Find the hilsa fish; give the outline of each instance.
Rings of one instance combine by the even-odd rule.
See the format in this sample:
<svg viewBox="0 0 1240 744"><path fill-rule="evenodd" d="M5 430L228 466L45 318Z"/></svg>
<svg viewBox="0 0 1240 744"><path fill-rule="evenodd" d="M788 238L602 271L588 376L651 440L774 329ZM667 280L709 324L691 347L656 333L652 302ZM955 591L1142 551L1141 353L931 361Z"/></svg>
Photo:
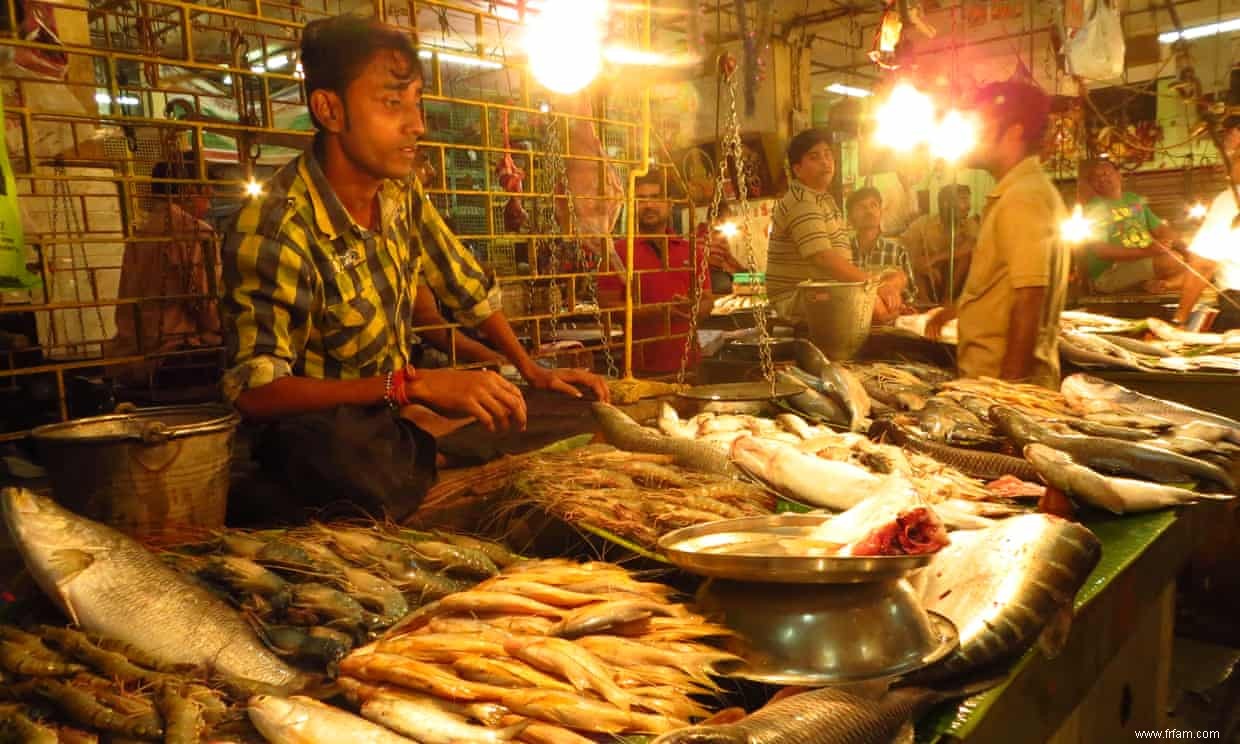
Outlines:
<svg viewBox="0 0 1240 744"><path fill-rule="evenodd" d="M997 680L988 680L967 688L945 691L914 687L892 689L879 699L870 699L838 688L828 687L793 695L766 706L738 722L724 725L698 725L672 731L656 738L652 744L889 744L912 720L939 702L980 692L994 685Z"/></svg>
<svg viewBox="0 0 1240 744"><path fill-rule="evenodd" d="M190 581L127 536L107 526L85 518L25 489L8 488L0 492L0 508L13 540L34 580L74 623L87 632L125 643L148 657L169 665L183 664L206 667L229 680L256 683L287 691L304 686L305 679L268 650L240 614L206 589Z"/></svg>

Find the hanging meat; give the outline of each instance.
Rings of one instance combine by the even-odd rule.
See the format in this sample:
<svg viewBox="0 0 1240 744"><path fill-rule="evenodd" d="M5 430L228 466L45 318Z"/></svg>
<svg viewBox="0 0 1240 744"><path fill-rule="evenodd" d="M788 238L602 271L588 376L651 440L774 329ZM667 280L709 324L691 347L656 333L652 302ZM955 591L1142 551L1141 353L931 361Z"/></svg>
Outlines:
<svg viewBox="0 0 1240 744"><path fill-rule="evenodd" d="M496 173L501 188L507 192L522 192L525 172L516 165L511 153L506 151L497 166ZM528 214L524 208L519 197L514 195L510 197L504 208L504 227L507 232L519 232L528 221ZM512 150L509 127L508 110L500 110L500 121L503 137L504 150Z"/></svg>
<svg viewBox="0 0 1240 744"><path fill-rule="evenodd" d="M576 222L570 223L568 199L557 196L555 204L556 217L565 234L598 236L611 234L623 205L624 187L615 169L610 162L593 124L589 119L577 118L569 122L569 155L565 158L566 178ZM583 238L581 243L597 256L610 242L598 237ZM572 112L580 116L592 116L592 110L587 100L580 99ZM564 194L563 183L556 186L557 195Z"/></svg>

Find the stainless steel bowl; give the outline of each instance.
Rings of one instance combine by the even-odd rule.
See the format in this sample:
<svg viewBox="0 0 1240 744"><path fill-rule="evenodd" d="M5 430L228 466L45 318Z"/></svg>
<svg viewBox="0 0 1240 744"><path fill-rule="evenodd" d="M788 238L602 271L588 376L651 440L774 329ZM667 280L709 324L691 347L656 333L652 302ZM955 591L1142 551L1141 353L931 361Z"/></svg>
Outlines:
<svg viewBox="0 0 1240 744"><path fill-rule="evenodd" d="M945 617L925 611L912 587L904 579L858 584L777 584L711 579L698 591L697 602L707 615L738 633L729 650L741 657L746 663L729 674L770 684L816 686L897 676L930 665L951 653L958 645L956 628Z"/></svg>
<svg viewBox="0 0 1240 744"><path fill-rule="evenodd" d="M802 584L836 584L884 581L900 578L929 563L934 555L846 557L810 554L780 549L781 544L809 538L817 527L832 518L829 514L789 514L721 520L679 529L664 535L657 546L669 561L688 572L710 577L736 580Z"/></svg>

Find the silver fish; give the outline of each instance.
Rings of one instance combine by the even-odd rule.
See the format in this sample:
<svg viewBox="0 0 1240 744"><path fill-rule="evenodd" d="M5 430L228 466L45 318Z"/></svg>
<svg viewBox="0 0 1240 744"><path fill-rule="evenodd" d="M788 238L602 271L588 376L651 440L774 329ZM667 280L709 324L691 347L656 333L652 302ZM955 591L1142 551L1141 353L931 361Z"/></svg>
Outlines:
<svg viewBox="0 0 1240 744"><path fill-rule="evenodd" d="M128 644L140 652L163 663L207 666L224 677L288 690L303 685L303 678L266 648L240 614L204 588L189 581L130 538L109 527L74 514L46 498L22 489L9 488L0 493L0 505L12 538L37 584L82 630Z"/></svg>
<svg viewBox="0 0 1240 744"><path fill-rule="evenodd" d="M849 428L853 431L859 431L864 420L871 415L871 400L861 382L852 372L837 364L833 364L813 343L803 339L797 339L795 346L795 353L798 367L819 383L814 388L837 401L849 413Z"/></svg>
<svg viewBox="0 0 1240 744"><path fill-rule="evenodd" d="M850 425L851 415L841 407L833 397L829 397L814 387L813 380L803 374L795 374L791 371L781 371L776 375L779 382L800 387L800 391L787 399L787 404L797 412L817 421L842 427Z"/></svg>
<svg viewBox="0 0 1240 744"><path fill-rule="evenodd" d="M1176 487L1135 479L1107 477L1074 462L1068 454L1040 444L1031 444L1025 447L1024 454L1048 484L1091 505L1118 514L1146 511L1195 502L1200 499L1231 500L1232 495L1199 493Z"/></svg>
<svg viewBox="0 0 1240 744"><path fill-rule="evenodd" d="M1088 375L1078 374L1065 378L1060 389L1071 406L1084 414L1103 412L1137 414L1157 417L1178 424L1187 424L1194 421L1203 421L1230 429L1229 440L1240 445L1240 423L1229 418L1176 403L1144 395L1115 384Z"/></svg>
<svg viewBox="0 0 1240 744"><path fill-rule="evenodd" d="M444 709L437 699L413 693L397 694L378 692L360 705L362 716L369 720L415 739L422 744L497 744L511 740L529 726L528 720L506 728L494 729L469 723L462 717Z"/></svg>
<svg viewBox="0 0 1240 744"><path fill-rule="evenodd" d="M337 744L343 742L362 744L410 744L415 741L350 713L309 698L297 696L288 698L260 695L249 699L247 710L250 720L267 741L273 744Z"/></svg>
<svg viewBox="0 0 1240 744"><path fill-rule="evenodd" d="M911 720L938 702L979 692L991 683L986 683L966 690L940 691L925 688L907 687L893 689L877 700L834 687L827 687L786 697L733 724L692 726L672 731L656 738L652 744L889 744Z"/></svg>
<svg viewBox="0 0 1240 744"><path fill-rule="evenodd" d="M1070 610L1074 597L1101 557L1101 544L1090 530L1076 523L1045 514L1029 514L1010 518L982 530L952 533L952 543L937 554L932 564L920 572L915 581L926 609L944 615L958 628L960 647L944 661L913 675L919 685L931 680L953 677L1020 653L1031 646L1057 614Z"/></svg>
<svg viewBox="0 0 1240 744"><path fill-rule="evenodd" d="M1170 351L1158 345L1123 336L1113 335L1100 335L1099 337L1104 339L1115 345L1137 354L1155 357L1167 357L1172 355Z"/></svg>
<svg viewBox="0 0 1240 744"><path fill-rule="evenodd" d="M728 454L715 446L684 439L676 439L655 434L647 430L618 408L606 403L597 402L592 404L592 409L609 443L623 450L673 455L677 464L699 471L724 475L737 476L739 472L729 459Z"/></svg>

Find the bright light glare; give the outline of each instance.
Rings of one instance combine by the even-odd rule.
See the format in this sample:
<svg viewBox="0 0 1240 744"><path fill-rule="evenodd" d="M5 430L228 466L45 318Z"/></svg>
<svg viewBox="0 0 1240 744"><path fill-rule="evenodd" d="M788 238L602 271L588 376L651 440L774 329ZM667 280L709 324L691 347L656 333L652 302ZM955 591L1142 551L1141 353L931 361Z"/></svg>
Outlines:
<svg viewBox="0 0 1240 744"><path fill-rule="evenodd" d="M716 230L722 234L726 238L730 240L738 234L739 230L738 226L734 222L728 221L717 226Z"/></svg>
<svg viewBox="0 0 1240 744"><path fill-rule="evenodd" d="M929 136L934 115L934 105L930 98L907 83L901 83L894 88L889 99L879 107L876 113L878 126L875 137L878 144L886 146L898 151L908 151L925 141Z"/></svg>
<svg viewBox="0 0 1240 744"><path fill-rule="evenodd" d="M266 72L267 70L265 66L261 64L255 64L250 67L252 72L261 74Z"/></svg>
<svg viewBox="0 0 1240 744"><path fill-rule="evenodd" d="M462 66L468 66L494 70L503 69L503 64L496 61L481 58L438 51L437 54L441 64L454 64ZM425 59L429 59L433 56L431 51L425 50L419 50L418 57Z"/></svg>
<svg viewBox="0 0 1240 744"><path fill-rule="evenodd" d="M930 149L933 156L954 164L975 147L977 138L977 129L976 122L955 110L950 110L935 127L930 139Z"/></svg>
<svg viewBox="0 0 1240 744"><path fill-rule="evenodd" d="M531 73L540 84L552 91L563 94L575 93L588 85L601 71L604 22L607 15L607 0L549 0L539 14L528 22L524 43L528 55Z"/></svg>
<svg viewBox="0 0 1240 744"><path fill-rule="evenodd" d="M266 68L273 70L280 69L287 66L289 60L287 56L283 54L279 54L268 58Z"/></svg>
<svg viewBox="0 0 1240 744"><path fill-rule="evenodd" d="M1189 207L1188 212L1188 217L1191 219L1204 219L1207 213L1207 209L1206 205L1199 201Z"/></svg>
<svg viewBox="0 0 1240 744"><path fill-rule="evenodd" d="M1185 29L1182 35L1176 31L1162 33L1158 37L1159 43L1170 44L1180 39L1191 40L1240 30L1240 17L1218 23L1211 23Z"/></svg>
<svg viewBox="0 0 1240 744"><path fill-rule="evenodd" d="M851 97L864 98L873 95L872 91L865 89L838 83L832 83L824 89L828 92Z"/></svg>
<svg viewBox="0 0 1240 744"><path fill-rule="evenodd" d="M1065 242L1077 244L1084 242L1091 236L1093 227L1092 221L1086 218L1083 213L1082 206L1078 203L1074 208L1070 217L1061 223L1061 237Z"/></svg>
<svg viewBox="0 0 1240 744"><path fill-rule="evenodd" d="M245 184L245 192L248 197L255 198L261 196L263 193L263 188L261 183L252 178L250 181Z"/></svg>
<svg viewBox="0 0 1240 744"><path fill-rule="evenodd" d="M96 93L94 98L97 103L102 104L111 104L111 98L109 94L105 93Z"/></svg>

